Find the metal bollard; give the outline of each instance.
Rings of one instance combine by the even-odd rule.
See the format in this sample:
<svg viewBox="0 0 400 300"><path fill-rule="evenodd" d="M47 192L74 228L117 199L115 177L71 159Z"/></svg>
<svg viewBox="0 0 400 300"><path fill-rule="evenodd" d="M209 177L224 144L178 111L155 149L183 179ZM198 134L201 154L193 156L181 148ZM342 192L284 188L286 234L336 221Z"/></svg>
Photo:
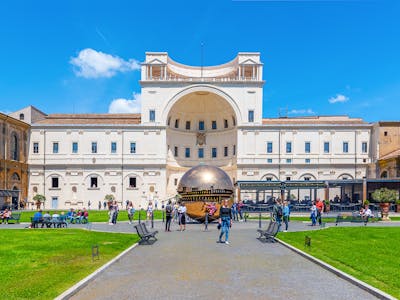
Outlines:
<svg viewBox="0 0 400 300"><path fill-rule="evenodd" d="M152 212L151 215L151 228L154 228L154 212Z"/></svg>
<svg viewBox="0 0 400 300"><path fill-rule="evenodd" d="M138 223L141 224L141 210L139 210L139 212Z"/></svg>
<svg viewBox="0 0 400 300"><path fill-rule="evenodd" d="M162 221L164 224L164 210L162 210Z"/></svg>
<svg viewBox="0 0 400 300"><path fill-rule="evenodd" d="M205 231L209 230L208 229L208 214L206 211L205 218Z"/></svg>
<svg viewBox="0 0 400 300"><path fill-rule="evenodd" d="M261 230L261 212L259 212L259 227Z"/></svg>

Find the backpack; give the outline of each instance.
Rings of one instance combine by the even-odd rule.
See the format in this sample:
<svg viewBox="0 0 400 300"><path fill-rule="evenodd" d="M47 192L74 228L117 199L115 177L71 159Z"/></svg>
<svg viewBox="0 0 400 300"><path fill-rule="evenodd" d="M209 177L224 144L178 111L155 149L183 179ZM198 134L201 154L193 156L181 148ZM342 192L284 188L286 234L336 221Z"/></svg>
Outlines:
<svg viewBox="0 0 400 300"><path fill-rule="evenodd" d="M283 215L283 211L281 206L278 206L277 211L277 215L278 217L282 217Z"/></svg>

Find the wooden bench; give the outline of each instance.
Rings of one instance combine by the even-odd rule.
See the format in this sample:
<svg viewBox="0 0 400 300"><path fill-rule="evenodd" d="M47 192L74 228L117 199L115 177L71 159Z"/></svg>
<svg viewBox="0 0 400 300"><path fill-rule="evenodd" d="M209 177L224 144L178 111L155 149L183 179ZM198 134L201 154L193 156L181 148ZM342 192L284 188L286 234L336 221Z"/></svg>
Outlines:
<svg viewBox="0 0 400 300"><path fill-rule="evenodd" d="M279 232L279 228L280 226L278 222L272 221L269 224L267 229L265 230L259 229L257 230L260 235L259 239L264 238L265 238L266 241L275 242L275 238L278 232Z"/></svg>
<svg viewBox="0 0 400 300"><path fill-rule="evenodd" d="M337 215L335 224L337 227L338 223L345 222L360 223L364 223L364 226L366 226L368 222L372 219L377 219L379 215L375 214L372 216L364 217L359 214L360 213L353 212L351 215L347 214L339 214Z"/></svg>
<svg viewBox="0 0 400 300"><path fill-rule="evenodd" d="M145 223L140 223L134 226L140 239L139 244L141 244L145 242L148 244L150 244L150 239L152 239L152 237L155 241L157 240L156 235L158 232L159 231L154 231L152 232L148 231L147 227L146 227Z"/></svg>
<svg viewBox="0 0 400 300"><path fill-rule="evenodd" d="M10 217L8 219L8 224L13 224L14 222L12 221L15 221L15 223L19 224L20 222L21 213L12 213Z"/></svg>

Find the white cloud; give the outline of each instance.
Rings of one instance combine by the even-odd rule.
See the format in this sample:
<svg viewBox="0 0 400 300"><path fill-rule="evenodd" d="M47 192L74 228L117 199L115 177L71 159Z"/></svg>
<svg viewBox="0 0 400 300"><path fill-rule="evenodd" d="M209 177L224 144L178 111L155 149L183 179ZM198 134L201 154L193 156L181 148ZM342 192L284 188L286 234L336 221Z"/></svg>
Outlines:
<svg viewBox="0 0 400 300"><path fill-rule="evenodd" d="M132 99L127 99L121 98L115 99L110 103L108 111L110 113L139 113L141 110L141 94L138 94L134 93Z"/></svg>
<svg viewBox="0 0 400 300"><path fill-rule="evenodd" d="M350 99L346 96L341 94L337 94L336 97L332 97L327 101L332 104L337 103L341 103L346 102Z"/></svg>
<svg viewBox="0 0 400 300"><path fill-rule="evenodd" d="M311 109L293 109L288 112L288 114L315 114L315 112Z"/></svg>
<svg viewBox="0 0 400 300"><path fill-rule="evenodd" d="M70 63L74 66L74 71L77 76L87 78L112 77L118 72L125 72L140 69L140 65L138 61L134 59L124 60L122 58L101 52L90 48L82 49L77 56L70 59Z"/></svg>

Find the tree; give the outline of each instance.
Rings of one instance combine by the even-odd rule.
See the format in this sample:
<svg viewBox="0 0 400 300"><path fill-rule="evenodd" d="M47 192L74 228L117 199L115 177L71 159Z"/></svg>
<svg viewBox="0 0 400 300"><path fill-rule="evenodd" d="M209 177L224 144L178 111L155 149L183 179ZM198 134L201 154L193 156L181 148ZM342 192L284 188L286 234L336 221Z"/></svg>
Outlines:
<svg viewBox="0 0 400 300"><path fill-rule="evenodd" d="M46 199L46 197L45 196L40 194L36 194L33 198L33 200L34 200L38 210L39 208L40 210L41 203L44 203Z"/></svg>
<svg viewBox="0 0 400 300"><path fill-rule="evenodd" d="M372 193L372 198L376 201L378 202L385 203L395 202L398 198L398 192L395 190L393 190L385 188L381 188L376 190Z"/></svg>
<svg viewBox="0 0 400 300"><path fill-rule="evenodd" d="M108 202L110 202L114 201L115 198L114 195L110 194L106 194L108 195L105 195L104 199Z"/></svg>

